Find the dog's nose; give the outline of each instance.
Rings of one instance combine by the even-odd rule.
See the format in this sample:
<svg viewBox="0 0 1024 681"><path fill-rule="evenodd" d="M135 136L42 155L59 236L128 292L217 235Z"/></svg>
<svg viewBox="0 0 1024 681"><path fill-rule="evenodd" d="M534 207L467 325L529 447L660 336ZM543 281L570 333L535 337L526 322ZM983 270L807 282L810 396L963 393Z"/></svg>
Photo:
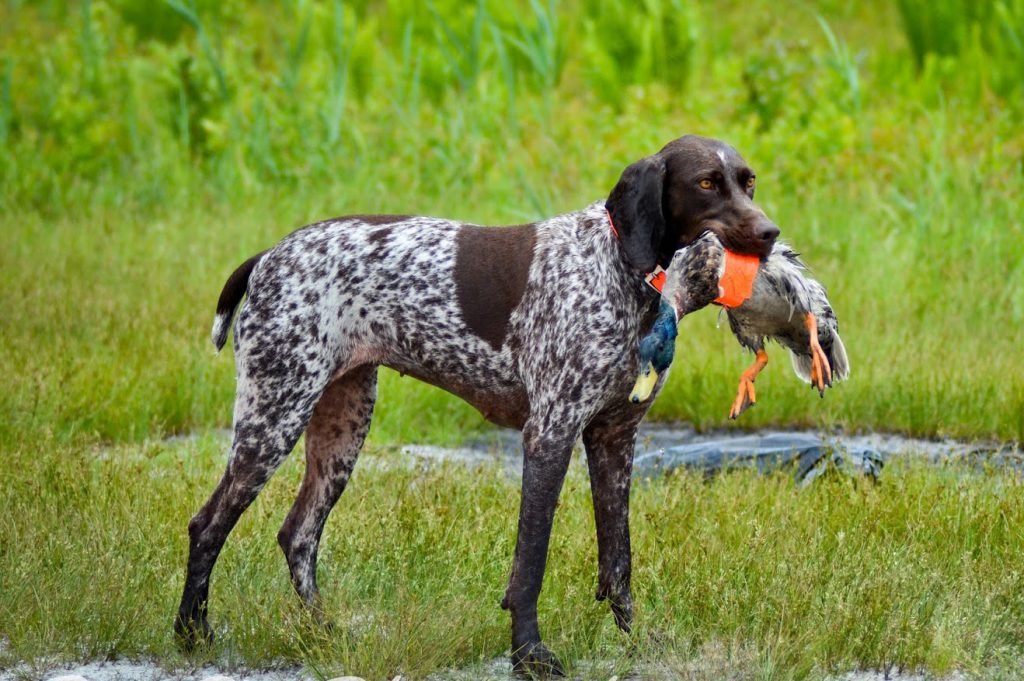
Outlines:
<svg viewBox="0 0 1024 681"><path fill-rule="evenodd" d="M772 242L780 235L780 229L775 225L770 222L764 222L757 229L757 236L762 240L766 242Z"/></svg>

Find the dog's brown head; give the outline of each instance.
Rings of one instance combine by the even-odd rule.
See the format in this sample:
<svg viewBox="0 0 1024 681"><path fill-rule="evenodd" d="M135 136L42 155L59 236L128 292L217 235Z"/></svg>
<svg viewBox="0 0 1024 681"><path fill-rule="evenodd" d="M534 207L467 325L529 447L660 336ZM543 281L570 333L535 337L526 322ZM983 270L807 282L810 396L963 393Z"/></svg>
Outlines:
<svg viewBox="0 0 1024 681"><path fill-rule="evenodd" d="M718 140L688 135L669 143L658 153L635 162L626 168L606 201L606 206L619 235L630 263L639 271L650 272L658 263L666 267L676 250L691 243L706 231L714 232L726 248L738 253L767 257L780 230L753 202L755 184L754 173L734 148Z"/></svg>

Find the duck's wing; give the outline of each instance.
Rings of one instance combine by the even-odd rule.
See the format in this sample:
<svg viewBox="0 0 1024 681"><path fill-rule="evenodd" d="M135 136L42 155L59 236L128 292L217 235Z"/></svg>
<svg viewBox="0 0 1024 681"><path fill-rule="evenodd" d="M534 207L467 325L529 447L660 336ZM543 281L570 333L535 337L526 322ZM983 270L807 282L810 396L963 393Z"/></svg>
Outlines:
<svg viewBox="0 0 1024 681"><path fill-rule="evenodd" d="M788 303L790 309L789 322L795 319L799 322L804 313L813 311L814 302L819 292L815 290L815 285L820 291L820 295L824 296L824 290L820 284L807 275L807 268L799 256L788 244L777 242L769 256L763 264L759 274L778 296Z"/></svg>

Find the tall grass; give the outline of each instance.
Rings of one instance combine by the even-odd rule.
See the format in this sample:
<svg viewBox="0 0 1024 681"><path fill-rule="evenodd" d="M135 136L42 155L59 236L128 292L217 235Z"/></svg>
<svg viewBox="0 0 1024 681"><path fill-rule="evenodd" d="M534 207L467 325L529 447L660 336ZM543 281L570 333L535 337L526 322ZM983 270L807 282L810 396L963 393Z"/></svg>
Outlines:
<svg viewBox="0 0 1024 681"><path fill-rule="evenodd" d="M368 451L328 525L320 554L320 580L334 633L319 631L304 618L274 538L303 473L296 459L286 464L247 513L228 541L213 577L211 618L219 640L207 657L187 659L176 651L170 626L183 575L187 521L224 465L221 437L126 448L48 451L52 442L18 451L22 466L4 469L0 497L0 631L8 638L0 669L26 659L68 660L153 657L172 668L214 661L223 666L304 665L322 679L350 673L367 678L424 678L431 672L483 662L508 654L508 616L498 608L514 543L517 484L496 468L405 469L390 452ZM856 667L920 667L941 674L957 668L989 678L1020 663L1021 648L1024 500L1018 479L1000 472L965 477L959 468L888 467L878 486L830 477L803 491L784 473L766 477L734 472L707 484L699 474L681 474L637 485L632 500L636 632L628 638L616 630L606 604L594 602L596 553L590 491L580 462L571 468L557 516L540 618L547 639L583 679L639 671L642 678L721 678L731 668L737 678L817 679Z"/></svg>
<svg viewBox="0 0 1024 681"><path fill-rule="evenodd" d="M638 3L412 1L250 4L178 0L155 6L133 0L0 5L0 219L7 247L0 249L0 369L6 377L0 443L26 442L47 430L62 439L138 439L229 422L232 372L230 357L214 358L204 342L210 309L225 276L238 262L304 222L350 212L432 213L484 223L520 222L579 207L606 194L625 165L685 131L700 132L732 141L759 171L759 200L828 286L853 358L853 379L817 401L790 376L779 353L762 380L761 402L740 425L805 424L1019 439L1024 431L1024 385L1013 332L1024 318L1022 291L1020 86L997 87L994 74L1015 69L1018 2L1003 2L963 21L981 26L977 44L988 61L984 73L967 47L920 67L911 22L930 22L957 3L895 9L884 3L795 9L783 27L762 4L715 7L665 0ZM653 414L709 427L721 425L736 377L746 360L707 313L686 322L674 375ZM484 424L455 399L387 374L378 413L380 442L416 437L450 442Z"/></svg>

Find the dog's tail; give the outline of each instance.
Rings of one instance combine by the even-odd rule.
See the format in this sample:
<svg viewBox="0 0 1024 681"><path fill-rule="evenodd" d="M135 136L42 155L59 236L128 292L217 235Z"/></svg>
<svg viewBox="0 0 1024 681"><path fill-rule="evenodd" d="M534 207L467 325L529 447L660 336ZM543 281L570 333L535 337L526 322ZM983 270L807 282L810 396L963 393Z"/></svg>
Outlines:
<svg viewBox="0 0 1024 681"><path fill-rule="evenodd" d="M217 303L216 314L211 333L212 341L218 351L222 349L226 342L232 318L235 310L247 290L249 277L256 265L267 251L263 251L253 256L241 264L229 277L225 283Z"/></svg>

